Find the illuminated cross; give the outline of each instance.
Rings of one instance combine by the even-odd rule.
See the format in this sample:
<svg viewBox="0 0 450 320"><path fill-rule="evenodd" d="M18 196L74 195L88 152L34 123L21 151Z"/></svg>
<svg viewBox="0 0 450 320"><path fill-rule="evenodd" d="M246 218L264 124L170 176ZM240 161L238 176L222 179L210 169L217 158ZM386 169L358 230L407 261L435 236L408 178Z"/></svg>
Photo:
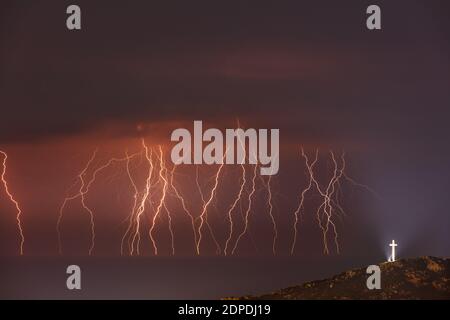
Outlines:
<svg viewBox="0 0 450 320"><path fill-rule="evenodd" d="M392 248L392 251L391 258L388 260L392 262L396 260L395 257L396 259L395 254L395 248L397 245L395 242L395 240L391 240L393 241L388 245Z"/></svg>

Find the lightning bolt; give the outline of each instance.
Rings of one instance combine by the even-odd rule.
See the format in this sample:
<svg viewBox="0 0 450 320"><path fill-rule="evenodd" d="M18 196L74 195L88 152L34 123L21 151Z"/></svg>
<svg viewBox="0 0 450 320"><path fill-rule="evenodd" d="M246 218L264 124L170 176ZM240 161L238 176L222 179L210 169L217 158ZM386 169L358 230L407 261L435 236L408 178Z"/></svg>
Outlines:
<svg viewBox="0 0 450 320"><path fill-rule="evenodd" d="M226 255L227 255L229 242L231 241L233 233L234 225L232 214L237 205L241 200L243 191L246 183L246 170L244 164L241 164L242 171L240 188L238 193L234 201L230 207L227 214L229 222L230 229L229 230L229 234L225 244L224 253Z"/></svg>
<svg viewBox="0 0 450 320"><path fill-rule="evenodd" d="M230 207L227 213L229 224L229 234L227 239L225 243L224 254L227 255L228 253L228 246L232 238L234 230L234 225L233 218L232 214L236 207L239 202L242 205L241 201L243 193L246 183L246 176L245 161L246 157L245 146L239 135L238 138L239 144L244 152L244 156L243 163L239 166L241 166L241 182L240 186L239 191L234 201ZM237 126L240 130L240 123L238 118L237 121ZM242 206L241 208L242 211Z"/></svg>
<svg viewBox="0 0 450 320"><path fill-rule="evenodd" d="M245 223L244 228L237 238L235 244L231 253L233 255L238 245L240 240L246 233L248 229L249 219L249 215L251 211L252 207L253 195L255 194L256 188L256 184L257 170L258 166L256 163L254 166L252 181L252 187L251 191L248 196L248 205L247 209L245 213Z"/></svg>
<svg viewBox="0 0 450 320"><path fill-rule="evenodd" d="M172 215L169 209L168 208L166 201L167 201L167 195L163 203L163 206L167 215L168 221L168 226L169 232L170 234L172 255L175 255L175 237L173 228L172 223ZM169 185L168 168L167 163L166 165L165 161L163 157L164 165L164 177L165 177L163 189L165 188L166 192L168 192Z"/></svg>
<svg viewBox="0 0 450 320"><path fill-rule="evenodd" d="M8 156L6 152L0 150L0 155L1 153L3 157L2 168L1 180L4 186L5 191L10 200L14 205L16 209L17 212L16 217L17 227L19 232L20 242L19 251L20 255L24 255L24 249L23 249L25 241L22 225L21 218L22 212L20 208L19 204L15 199L11 192L10 192L8 183L6 179L7 163Z"/></svg>
<svg viewBox="0 0 450 320"><path fill-rule="evenodd" d="M346 215L340 203L341 191L341 181L344 179L356 186L364 188L372 193L377 194L371 189L365 185L357 183L356 181L348 177L345 171L346 167L345 152L341 153L339 162L334 152L330 150L329 155L332 165L332 175L323 188L317 179L315 172L315 167L318 161L318 151L316 148L314 160L311 162L302 147L301 154L304 159L308 178L308 183L301 193L298 207L294 212L295 221L294 224L294 235L291 247L291 254L295 253L294 252L297 238L299 218L304 210L304 206L306 194L311 190L315 190L322 200L316 211L316 219L322 232L324 254L329 254L330 250L328 245L329 241L329 234L331 233L337 255L340 251L337 227L333 217L340 217L339 214Z"/></svg>
<svg viewBox="0 0 450 320"><path fill-rule="evenodd" d="M78 191L75 195L71 196L65 198L60 208L56 227L58 238L58 249L60 254L62 254L62 244L60 227L62 222L64 210L68 202L82 197L84 198L85 192L85 187L86 183L84 177L91 164L94 160L98 151L96 148L92 155L89 159L86 165L79 174L78 177L80 183L80 187Z"/></svg>
<svg viewBox="0 0 450 320"><path fill-rule="evenodd" d="M127 159L126 166L126 171L132 187L134 191L133 196L133 205L132 209L128 218L129 222L128 227L125 232L122 238L121 243L121 255L125 254L124 253L124 248L123 250L125 240L131 232L132 229L134 224L135 218L135 214L138 201L138 196L139 192L136 184L131 173L130 167L130 163L131 159L128 156L128 152L126 152ZM132 247L131 242L129 237L128 240L128 248L129 252L132 252Z"/></svg>
<svg viewBox="0 0 450 320"><path fill-rule="evenodd" d="M324 253L328 255L329 251L327 244L327 235L330 229L330 224L333 231L334 237L334 241L336 248L337 253L339 254L340 250L339 246L337 229L332 217L334 209L332 202L332 197L335 191L335 186L337 181L342 177L342 173L345 168L345 162L344 160L341 169L338 168L338 164L335 157L334 153L330 150L330 155L334 166L333 175L329 182L325 192L321 191L316 179L314 179L317 188L319 192L324 198L324 200L321 206L323 206L323 212L326 217L326 221L325 226L323 230ZM344 152L342 155L342 160L344 157Z"/></svg>
<svg viewBox="0 0 450 320"><path fill-rule="evenodd" d="M272 179L273 175L273 171L267 178L267 182L264 180L262 176L260 176L260 179L263 186L267 191L267 202L268 214L271 221L272 227L273 238L272 243L272 252L275 256L276 252L276 243L278 236L278 230L276 221L273 212L274 207L273 202L273 194L271 184Z"/></svg>
<svg viewBox="0 0 450 320"><path fill-rule="evenodd" d="M89 192L92 185L96 180L98 174L102 171L109 167L116 162L120 162L127 161L131 158L135 157L138 153L128 156L128 155L124 158L112 158L104 164L93 171L92 175L90 180L86 182L85 177L88 171L96 157L99 149L95 149L95 150L85 166L78 176L78 180L80 184L80 187L76 193L72 195L65 198L60 208L56 227L58 236L58 245L59 253L62 254L62 249L61 234L60 230L63 217L64 210L68 202L75 200L79 198L83 209L89 214L91 237L90 246L88 251L91 256L95 246L95 237L96 239L94 214L93 210L88 207L86 203L86 196Z"/></svg>
<svg viewBox="0 0 450 320"><path fill-rule="evenodd" d="M174 240L175 238L173 229L172 224L172 217L170 212L168 208L167 207L166 203L164 203L164 208L167 214L168 220L168 224L169 232L171 236L171 249L172 255L175 255L175 245ZM167 180L167 175L166 178Z"/></svg>
<svg viewBox="0 0 450 320"><path fill-rule="evenodd" d="M174 181L174 176L177 165L174 164L172 169L170 173L170 185L176 197L180 202L185 213L187 214L191 221L193 235L194 237L194 245L196 248L197 242L197 235L195 225L195 219L187 207L186 202L184 198L175 186ZM198 183L198 172L197 174L197 185ZM203 194L202 197L203 199Z"/></svg>
<svg viewBox="0 0 450 320"><path fill-rule="evenodd" d="M161 197L155 213L152 220L152 224L149 232L149 236L151 240L154 250L154 254L156 255L158 254L158 250L157 246L156 241L153 235L154 229L156 225L156 220L160 214L163 208L165 208L165 202L167 191L168 186L167 173L165 173L166 169L164 163L164 154L161 146L159 146L159 159L160 163L159 178L163 181L163 185ZM173 243L173 232L170 227L172 238L172 252L174 252Z"/></svg>
<svg viewBox="0 0 450 320"><path fill-rule="evenodd" d="M375 197L378 199L381 199L381 197L375 190L364 184L359 183L357 182L346 174L346 172L343 172L343 177L354 186L359 187L364 189L370 193Z"/></svg>
<svg viewBox="0 0 450 320"><path fill-rule="evenodd" d="M209 206L213 200L216 193L217 188L219 184L219 180L220 174L224 166L225 162L225 157L228 150L223 154L222 162L219 167L215 175L214 184L213 188L211 190L210 194L209 199L205 202L203 197L203 204L201 213L199 217L200 221L200 224L198 228L198 232L199 236L197 246L196 248L198 256L200 253L200 247L202 239L202 230L204 223L207 224L210 229L210 232L212 236L217 248L216 252L220 255L221 248L215 237L209 224L207 214Z"/></svg>
<svg viewBox="0 0 450 320"><path fill-rule="evenodd" d="M318 160L318 149L315 153L315 158L313 162L309 165L309 160L303 148L301 148L301 154L304 159L308 174L308 183L306 187L302 191L300 195L300 199L299 204L297 208L294 212L295 221L294 222L294 234L293 241L291 247L291 254L293 254L295 249L297 239L299 216L304 208L305 197L308 192L313 186L313 180L314 178L312 172L312 168Z"/></svg>
<svg viewBox="0 0 450 320"><path fill-rule="evenodd" d="M221 250L220 244L218 242L212 229L212 228L207 219L207 209L210 203L214 197L214 192L215 192L214 188L216 185L212 187L211 194L211 200L208 204L205 199L204 194L200 185L199 178L199 166L196 166L196 183L198 191L199 192L202 204L201 208L201 213L199 217L196 218L200 220L200 224L198 228L198 238L196 246L196 252L198 256L200 253L200 244L202 239L202 235L201 230L203 227L203 223L205 223L212 238L216 246L216 253L220 254ZM216 173L213 177L218 185L218 176L222 168L220 166Z"/></svg>
<svg viewBox="0 0 450 320"><path fill-rule="evenodd" d="M310 176L310 180L319 194L323 200L321 204L318 208L316 212L316 216L319 226L322 231L323 236L324 254L329 254L328 241L328 234L330 226L331 225L334 232L334 236L337 253L339 252L338 236L336 226L332 219L333 208L331 204L332 202L332 197L334 193L334 186L341 176L343 171L344 167L340 170L341 174L338 174L339 170L338 165L335 159L334 153L330 151L331 158L334 166L333 171L333 175L330 179L325 190L323 190L315 176L314 171L314 166L316 165L317 161L318 150L316 150L316 159L308 166L307 164L307 169ZM326 220L324 223L323 218L324 216ZM305 161L307 161L307 157L305 155ZM303 149L301 154L304 155ZM291 253L294 252L292 248Z"/></svg>
<svg viewBox="0 0 450 320"><path fill-rule="evenodd" d="M152 151L149 152L149 149L145 143L144 139L142 139L142 144L145 151L145 156L148 163L149 170L148 171L144 193L141 198L140 204L135 215L136 217L136 226L134 235L132 239L131 246L131 250L130 254L133 255L133 249L136 240L136 251L139 256L140 252L140 238L141 240L140 231L140 225L141 217L145 210L145 205L149 196L150 192L151 184L151 180L154 168L152 160ZM135 195L135 200L137 197Z"/></svg>
<svg viewBox="0 0 450 320"><path fill-rule="evenodd" d="M278 235L278 233L276 221L273 214L273 205L272 200L273 196L272 194L271 183L272 175L269 175L267 183L268 200L268 204L269 210L268 212L272 223L273 231L273 236L272 251L275 256L276 253L276 243Z"/></svg>

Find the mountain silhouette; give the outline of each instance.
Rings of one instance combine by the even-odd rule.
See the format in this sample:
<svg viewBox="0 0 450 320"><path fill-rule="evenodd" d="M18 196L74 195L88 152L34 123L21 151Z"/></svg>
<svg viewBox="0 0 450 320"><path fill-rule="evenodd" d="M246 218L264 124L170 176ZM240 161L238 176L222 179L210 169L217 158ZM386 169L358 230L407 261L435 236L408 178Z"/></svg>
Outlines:
<svg viewBox="0 0 450 320"><path fill-rule="evenodd" d="M427 256L423 257L398 260L394 262L386 262L379 264L381 272L381 289L369 290L366 285L367 278L371 275L366 273L366 268L355 269L347 271L328 279L313 281L279 290L271 293L258 296L247 296L235 298L231 297L226 299L242 299L247 300L258 299L267 300L290 299L294 300L299 299L372 299L450 299L450 259Z"/></svg>

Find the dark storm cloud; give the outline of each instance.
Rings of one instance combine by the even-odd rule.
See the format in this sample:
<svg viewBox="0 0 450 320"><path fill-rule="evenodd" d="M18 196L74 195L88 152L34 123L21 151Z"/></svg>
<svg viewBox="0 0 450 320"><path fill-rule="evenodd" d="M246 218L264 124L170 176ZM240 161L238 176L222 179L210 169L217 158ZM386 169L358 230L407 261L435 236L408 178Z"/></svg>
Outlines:
<svg viewBox="0 0 450 320"><path fill-rule="evenodd" d="M83 17L83 31L71 33L65 29L65 3L58 1L39 3L24 1L7 1L2 3L1 72L1 95L0 142L36 139L92 130L100 124L117 121L134 127L136 122L153 122L195 118L215 120L240 117L248 121L266 123L281 128L291 136L301 135L313 138L337 139L358 136L377 137L382 132L391 136L421 135L421 130L438 137L449 100L448 85L450 78L448 38L446 15L437 11L443 2L408 2L409 12L406 16L402 4L385 4L383 19L385 31L370 33L364 29L364 3L353 1L351 6L323 2L313 5L290 0L281 4L257 1L213 3L205 1L171 2L130 1L126 6L106 1L80 1ZM416 20L427 22L418 26Z"/></svg>

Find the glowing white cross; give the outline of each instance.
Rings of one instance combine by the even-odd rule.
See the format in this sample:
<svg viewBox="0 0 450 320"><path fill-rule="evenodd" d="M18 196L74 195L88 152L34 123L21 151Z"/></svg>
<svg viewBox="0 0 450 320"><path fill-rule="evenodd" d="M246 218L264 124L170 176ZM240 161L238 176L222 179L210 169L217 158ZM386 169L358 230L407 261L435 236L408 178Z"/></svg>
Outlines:
<svg viewBox="0 0 450 320"><path fill-rule="evenodd" d="M392 262L396 260L395 253L395 248L397 245L395 242L395 240L391 240L393 241L388 245L392 248L392 251L391 258L388 260Z"/></svg>

